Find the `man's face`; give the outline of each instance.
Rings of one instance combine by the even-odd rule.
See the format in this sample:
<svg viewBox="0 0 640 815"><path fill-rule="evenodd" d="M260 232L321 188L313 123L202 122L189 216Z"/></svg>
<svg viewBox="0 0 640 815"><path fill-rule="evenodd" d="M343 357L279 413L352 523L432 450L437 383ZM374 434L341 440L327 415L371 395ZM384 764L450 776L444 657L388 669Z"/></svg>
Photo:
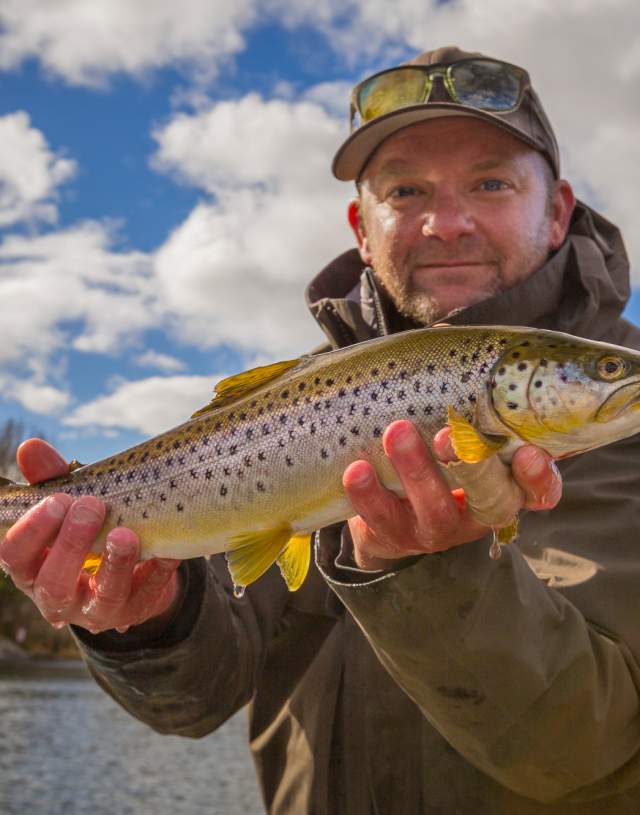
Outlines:
<svg viewBox="0 0 640 815"><path fill-rule="evenodd" d="M403 129L386 140L372 157L360 178L359 217L352 207L352 219L363 261L373 268L401 313L427 324L459 309L485 299L529 276L543 264L551 250L558 248L564 240L574 203L572 191L565 181L554 183L541 155L500 128L476 119L448 117L420 123Z"/></svg>

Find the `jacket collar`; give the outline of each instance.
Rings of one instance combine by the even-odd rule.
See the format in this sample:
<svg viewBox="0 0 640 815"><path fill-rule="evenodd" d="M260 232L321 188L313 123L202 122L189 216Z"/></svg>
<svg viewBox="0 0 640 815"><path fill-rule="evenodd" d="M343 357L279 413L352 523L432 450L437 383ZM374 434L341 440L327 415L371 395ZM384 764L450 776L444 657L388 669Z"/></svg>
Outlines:
<svg viewBox="0 0 640 815"><path fill-rule="evenodd" d="M617 320L629 297L629 264L620 231L595 211L578 201L567 239L539 270L506 291L442 319L453 324L486 324L519 325L553 329L597 339L610 335L612 324ZM380 335L417 327L416 323L398 313L372 271L364 267L356 250L352 249L336 258L317 275L307 289L307 304L333 345L341 346Z"/></svg>

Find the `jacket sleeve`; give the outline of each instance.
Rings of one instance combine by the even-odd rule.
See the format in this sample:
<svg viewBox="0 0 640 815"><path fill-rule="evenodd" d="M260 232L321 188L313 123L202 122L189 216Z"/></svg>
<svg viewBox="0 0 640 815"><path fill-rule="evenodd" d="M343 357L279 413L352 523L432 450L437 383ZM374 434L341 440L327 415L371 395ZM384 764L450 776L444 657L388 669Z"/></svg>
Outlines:
<svg viewBox="0 0 640 815"><path fill-rule="evenodd" d="M161 733L200 737L214 730L250 700L267 644L274 634L287 599L283 581L273 568L245 592L243 599L234 598L223 555L208 560L196 559L183 562L180 567L184 587L182 603L162 634L152 641L140 637L134 627L124 635L110 631L95 636L78 627L72 627L72 632L89 670L100 686L131 714Z"/></svg>
<svg viewBox="0 0 640 815"><path fill-rule="evenodd" d="M341 539L333 528L317 535L316 557L326 579L361 627L384 666L434 726L462 756L502 785L530 799L546 802L591 800L626 789L640 782L639 654L640 566L637 553L640 491L637 444L624 443L604 449L598 456L584 455L568 467L564 501L551 513L528 513L523 522L523 536L539 553L552 552L560 560L593 564L584 571L579 585L555 589L538 578L516 544L506 548L498 561L488 558L488 538L440 553L411 559L394 572L371 575L335 565Z"/></svg>

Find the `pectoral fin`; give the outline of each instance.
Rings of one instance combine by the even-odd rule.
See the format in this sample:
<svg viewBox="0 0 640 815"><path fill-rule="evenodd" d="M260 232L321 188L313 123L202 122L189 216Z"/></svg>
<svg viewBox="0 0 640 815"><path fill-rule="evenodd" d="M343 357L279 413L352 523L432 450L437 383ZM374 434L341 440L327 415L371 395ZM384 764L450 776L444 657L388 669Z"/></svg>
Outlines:
<svg viewBox="0 0 640 815"><path fill-rule="evenodd" d="M460 460L469 463L477 463L486 459L501 449L508 442L505 436L488 436L477 429L466 419L449 406L448 411L448 421L451 431L450 437L455 452Z"/></svg>

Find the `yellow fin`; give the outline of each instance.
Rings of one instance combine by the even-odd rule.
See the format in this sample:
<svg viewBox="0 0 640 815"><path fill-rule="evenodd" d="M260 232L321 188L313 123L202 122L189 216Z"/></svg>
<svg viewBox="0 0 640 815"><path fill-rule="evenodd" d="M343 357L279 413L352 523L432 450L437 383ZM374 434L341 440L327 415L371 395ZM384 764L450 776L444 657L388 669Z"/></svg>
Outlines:
<svg viewBox="0 0 640 815"><path fill-rule="evenodd" d="M191 417L194 418L227 405L250 393L269 382L275 380L287 371L305 362L307 358L303 357L279 362L264 366L257 367L223 379L215 385L214 397L210 403L195 412Z"/></svg>
<svg viewBox="0 0 640 815"><path fill-rule="evenodd" d="M495 530L498 542L502 545L507 545L515 541L518 537L519 521L518 517L516 514L509 524L500 528Z"/></svg>
<svg viewBox="0 0 640 815"><path fill-rule="evenodd" d="M478 430L466 419L449 406L448 410L448 423L451 429L450 439L455 452L460 460L470 463L477 463L491 456L503 447L508 439L499 436L489 437Z"/></svg>
<svg viewBox="0 0 640 815"><path fill-rule="evenodd" d="M287 525L272 529L243 533L232 538L227 548L226 557L229 571L235 587L244 587L258 579L277 559L291 536L291 529Z"/></svg>
<svg viewBox="0 0 640 815"><path fill-rule="evenodd" d="M290 591L297 591L301 586L305 579L309 569L311 548L311 536L308 534L299 534L291 537L284 550L277 560L278 565L289 590Z"/></svg>
<svg viewBox="0 0 640 815"><path fill-rule="evenodd" d="M94 574L96 573L101 563L103 558L102 554L91 554L86 557L82 567L84 571Z"/></svg>

